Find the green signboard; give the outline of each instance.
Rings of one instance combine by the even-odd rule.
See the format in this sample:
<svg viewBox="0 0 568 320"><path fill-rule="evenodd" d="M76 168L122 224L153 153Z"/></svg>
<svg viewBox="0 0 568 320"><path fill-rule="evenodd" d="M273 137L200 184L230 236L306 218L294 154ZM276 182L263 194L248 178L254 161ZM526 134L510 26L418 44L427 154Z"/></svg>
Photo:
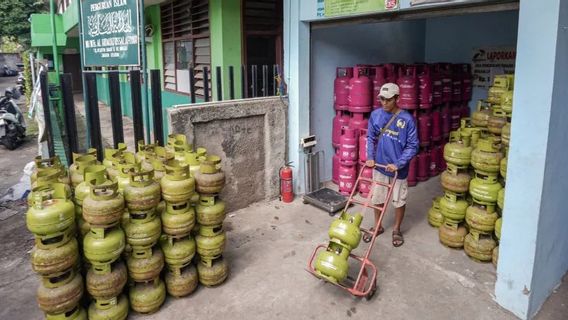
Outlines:
<svg viewBox="0 0 568 320"><path fill-rule="evenodd" d="M139 0L80 0L81 18L81 24L83 35L83 48L84 66L136 66L140 65L140 47L139 43L140 39L139 26L139 8L138 4Z"/></svg>
<svg viewBox="0 0 568 320"><path fill-rule="evenodd" d="M399 4L399 0L324 0L324 14L326 17L343 16L366 13L379 12L398 9Z"/></svg>

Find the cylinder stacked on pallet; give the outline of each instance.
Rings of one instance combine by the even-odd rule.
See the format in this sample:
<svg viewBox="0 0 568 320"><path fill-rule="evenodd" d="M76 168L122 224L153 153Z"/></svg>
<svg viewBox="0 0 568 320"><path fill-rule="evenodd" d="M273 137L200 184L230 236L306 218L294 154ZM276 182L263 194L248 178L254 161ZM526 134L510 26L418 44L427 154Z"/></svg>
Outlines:
<svg viewBox="0 0 568 320"><path fill-rule="evenodd" d="M215 286L224 282L228 275L229 271L228 263L222 255L226 244L226 233L223 227L223 222L226 216L226 203L219 198L219 194L222 190L225 184L225 175L221 168L221 158L214 155L208 155L200 159L199 170L195 171L196 187L199 194L199 202L196 207L197 221L199 225L196 237L197 251L199 258L197 265L197 270L199 277L199 282L206 286Z"/></svg>
<svg viewBox="0 0 568 320"><path fill-rule="evenodd" d="M358 213L352 215L346 212L342 212L340 216L332 222L328 232L330 239L329 243L325 251L321 251L317 256L314 265L316 272L319 277L324 278L333 283L339 283L347 278L349 265L348 259L351 251L357 247L361 239L361 234L360 227L363 217Z"/></svg>
<svg viewBox="0 0 568 320"><path fill-rule="evenodd" d="M78 245L75 235L75 209L70 197L69 186L62 183L53 182L45 183L35 187L30 195L31 199L31 204L26 216L26 223L29 230L34 234L35 244L31 254L32 269L41 276L42 280L37 292L37 301L40 308L46 315L47 319L58 319L72 314L79 319L86 319L85 311L79 305L84 289L83 280L79 272L80 264ZM38 167L38 172L44 169Z"/></svg>

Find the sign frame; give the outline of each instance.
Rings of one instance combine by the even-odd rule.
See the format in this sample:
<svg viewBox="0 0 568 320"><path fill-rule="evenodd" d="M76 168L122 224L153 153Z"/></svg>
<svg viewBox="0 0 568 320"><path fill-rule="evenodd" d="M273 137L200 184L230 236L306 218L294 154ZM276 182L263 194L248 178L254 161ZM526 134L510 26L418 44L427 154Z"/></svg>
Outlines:
<svg viewBox="0 0 568 320"><path fill-rule="evenodd" d="M128 35L133 36L135 35L137 39L136 48L136 60L131 59L121 63L120 57L113 57L107 58L97 57L103 62L95 62L90 60L95 59L92 55L99 55L102 53L93 53L91 48L87 49L86 47L88 30L86 19L88 19L88 12L84 11L84 6L93 1L85 0L79 0L80 19L79 23L81 27L82 36L81 39L81 47L83 55L83 67L117 67L121 66L132 67L142 67L141 58L141 47L143 43L140 32L141 28L140 13L140 0L124 0L127 2L134 2L129 5L129 7L135 7L135 12L131 12L135 22L130 25L135 26L134 33ZM99 0L96 2L106 2L103 0ZM134 44L127 44L127 46L134 46ZM126 33L122 33L123 37L127 35ZM129 48L126 50L134 50L133 48Z"/></svg>

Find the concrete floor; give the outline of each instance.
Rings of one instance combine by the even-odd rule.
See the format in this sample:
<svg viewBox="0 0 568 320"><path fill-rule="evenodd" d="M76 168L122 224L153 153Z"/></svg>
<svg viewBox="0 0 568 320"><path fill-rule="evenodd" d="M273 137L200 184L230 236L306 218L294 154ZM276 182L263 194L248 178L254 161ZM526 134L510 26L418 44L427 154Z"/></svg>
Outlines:
<svg viewBox="0 0 568 320"><path fill-rule="evenodd" d="M379 291L371 301L352 297L348 293L315 278L304 270L309 257L316 244L327 241L327 227L333 219L328 214L298 200L291 204L284 204L278 201L257 204L230 214L224 223L229 238L225 256L230 263L231 275L224 284L215 288L200 288L189 297L178 299L169 297L159 312L151 315L138 315L131 313L131 319L177 319L181 318L262 319L344 319L348 317L355 319L378 317L391 319L516 319L512 315L498 306L493 300L493 288L495 280L495 270L492 265L473 262L461 250L451 250L439 244L436 230L426 223L426 211L432 197L440 192L439 179L435 178L412 189L407 216L402 227L406 242L401 248L393 248L390 237L392 217L390 210L386 220L387 232L377 241L372 258L379 269ZM33 244L32 235L26 230L24 216L20 214L1 222L0 227L2 257L0 261L0 319L38 319L43 316L35 304L35 290L39 282L38 278L31 270L28 253ZM565 285L555 293L539 315L538 319L566 319L568 290ZM373 217L367 214L364 223L370 224Z"/></svg>

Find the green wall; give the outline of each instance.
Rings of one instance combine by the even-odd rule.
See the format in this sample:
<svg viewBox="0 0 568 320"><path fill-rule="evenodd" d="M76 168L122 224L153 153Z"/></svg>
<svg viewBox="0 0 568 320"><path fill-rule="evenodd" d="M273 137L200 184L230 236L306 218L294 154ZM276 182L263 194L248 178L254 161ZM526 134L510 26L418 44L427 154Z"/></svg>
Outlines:
<svg viewBox="0 0 568 320"><path fill-rule="evenodd" d="M209 9L210 21L211 43L212 80L213 100L217 95L215 66L222 66L222 77L223 97L228 100L229 94L229 66L233 66L234 70L235 98L241 98L241 85L240 81L241 77L242 51L241 24L241 1L233 0L210 0Z"/></svg>

